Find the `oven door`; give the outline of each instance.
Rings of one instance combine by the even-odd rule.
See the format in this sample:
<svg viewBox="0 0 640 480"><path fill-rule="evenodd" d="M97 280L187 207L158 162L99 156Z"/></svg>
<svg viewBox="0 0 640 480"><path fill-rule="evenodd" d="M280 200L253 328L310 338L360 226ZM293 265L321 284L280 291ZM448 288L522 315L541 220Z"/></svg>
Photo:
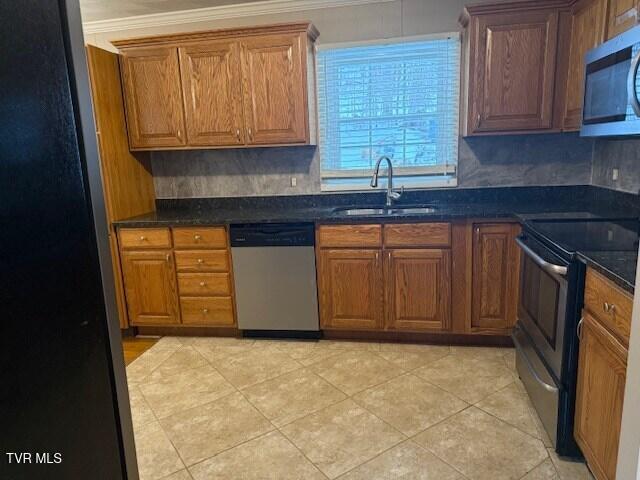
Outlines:
<svg viewBox="0 0 640 480"><path fill-rule="evenodd" d="M581 136L613 136L640 135L640 103L639 99L640 85L639 67L640 63L640 27L636 27L587 53L584 92L584 103Z"/></svg>
<svg viewBox="0 0 640 480"><path fill-rule="evenodd" d="M562 369L568 290L568 282L567 278L569 263L558 256L539 242L533 238L523 235L516 240L523 252L521 263L521 280L518 311L519 326L523 329L532 342L535 349L551 372L558 381L562 382Z"/></svg>

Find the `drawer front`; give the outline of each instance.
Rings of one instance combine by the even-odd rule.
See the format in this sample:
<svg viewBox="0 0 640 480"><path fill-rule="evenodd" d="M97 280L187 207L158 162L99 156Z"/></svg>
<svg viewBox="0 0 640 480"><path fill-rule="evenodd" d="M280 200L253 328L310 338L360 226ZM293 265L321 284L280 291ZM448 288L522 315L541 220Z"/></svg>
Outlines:
<svg viewBox="0 0 640 480"><path fill-rule="evenodd" d="M387 247L447 247L451 245L451 226L447 223L421 223L419 224L390 224L384 225L384 245Z"/></svg>
<svg viewBox="0 0 640 480"><path fill-rule="evenodd" d="M225 326L233 326L235 323L233 312L233 305L231 297L181 297L180 301L183 324L196 325Z"/></svg>
<svg viewBox="0 0 640 480"><path fill-rule="evenodd" d="M227 247L227 235L225 227L195 228L173 228L173 234L174 244L176 249L202 249L207 248L222 249Z"/></svg>
<svg viewBox="0 0 640 480"><path fill-rule="evenodd" d="M588 269L586 279L584 300L586 309L599 320L627 346L629 341L633 301L632 297L618 287L600 274L592 269Z"/></svg>
<svg viewBox="0 0 640 480"><path fill-rule="evenodd" d="M175 257L178 272L229 272L229 258L227 250L218 250L198 251L194 250L192 251L175 251Z"/></svg>
<svg viewBox="0 0 640 480"><path fill-rule="evenodd" d="M368 247L377 247L381 246L382 240L382 229L381 225L324 225L319 227L318 241L320 247L327 247L338 248L343 247L347 248Z"/></svg>
<svg viewBox="0 0 640 480"><path fill-rule="evenodd" d="M120 229L118 234L120 245L122 249L134 249L157 248L171 248L171 236L168 228L151 228L149 229Z"/></svg>
<svg viewBox="0 0 640 480"><path fill-rule="evenodd" d="M179 291L181 296L231 296L230 274L226 273L178 273L178 281Z"/></svg>

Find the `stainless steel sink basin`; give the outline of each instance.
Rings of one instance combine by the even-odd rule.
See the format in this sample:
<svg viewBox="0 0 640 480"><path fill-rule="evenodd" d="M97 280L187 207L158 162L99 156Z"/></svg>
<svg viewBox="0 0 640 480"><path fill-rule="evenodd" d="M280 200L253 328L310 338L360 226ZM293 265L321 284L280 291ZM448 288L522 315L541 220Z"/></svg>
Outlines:
<svg viewBox="0 0 640 480"><path fill-rule="evenodd" d="M334 213L338 215L351 216L371 216L394 215L409 215L416 214L416 215L433 213L437 210L433 207L427 206L409 206L405 207L377 208L355 208L351 207L345 208L335 208Z"/></svg>

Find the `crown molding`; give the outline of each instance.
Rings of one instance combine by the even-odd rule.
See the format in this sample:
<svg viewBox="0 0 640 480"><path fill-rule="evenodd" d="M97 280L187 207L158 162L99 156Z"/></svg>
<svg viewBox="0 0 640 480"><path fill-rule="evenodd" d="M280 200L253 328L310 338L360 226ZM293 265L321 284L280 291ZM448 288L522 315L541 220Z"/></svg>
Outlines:
<svg viewBox="0 0 640 480"><path fill-rule="evenodd" d="M191 23L262 15L286 13L327 8L343 7L392 2L396 0L266 0L240 4L201 8L144 15L121 18L84 22L83 27L85 35L89 34L104 33Z"/></svg>

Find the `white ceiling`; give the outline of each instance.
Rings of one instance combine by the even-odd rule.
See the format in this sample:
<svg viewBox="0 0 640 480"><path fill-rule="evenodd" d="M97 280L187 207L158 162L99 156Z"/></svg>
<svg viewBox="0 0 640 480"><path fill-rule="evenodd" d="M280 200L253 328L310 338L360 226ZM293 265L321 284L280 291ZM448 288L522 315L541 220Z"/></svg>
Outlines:
<svg viewBox="0 0 640 480"><path fill-rule="evenodd" d="M80 0L81 11L83 22L89 22L93 21L159 13L208 7L222 6L254 2L257 0Z"/></svg>

